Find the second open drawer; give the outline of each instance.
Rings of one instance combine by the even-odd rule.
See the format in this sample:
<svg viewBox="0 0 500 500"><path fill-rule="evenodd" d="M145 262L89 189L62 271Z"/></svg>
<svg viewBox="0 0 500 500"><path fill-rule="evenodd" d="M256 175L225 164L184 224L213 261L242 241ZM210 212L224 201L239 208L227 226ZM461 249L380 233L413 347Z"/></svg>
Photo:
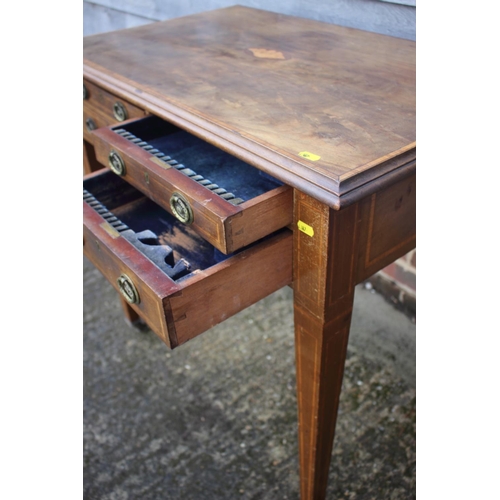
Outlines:
<svg viewBox="0 0 500 500"><path fill-rule="evenodd" d="M230 256L222 254L189 227L184 225L129 184L109 171L95 172L84 178L84 253L157 335L168 345L173 348L183 343L291 282L292 278L292 232L286 228Z"/></svg>
<svg viewBox="0 0 500 500"><path fill-rule="evenodd" d="M152 115L143 119L133 120L93 132L97 159L180 220L184 224L190 226L205 239L226 255L252 243L292 222L292 189L244 162L170 123Z"/></svg>

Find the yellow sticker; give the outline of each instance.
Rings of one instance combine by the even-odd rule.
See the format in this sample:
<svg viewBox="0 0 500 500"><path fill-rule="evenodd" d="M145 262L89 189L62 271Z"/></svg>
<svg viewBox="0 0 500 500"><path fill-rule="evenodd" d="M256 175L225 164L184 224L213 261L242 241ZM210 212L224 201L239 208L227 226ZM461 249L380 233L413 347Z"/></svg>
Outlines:
<svg viewBox="0 0 500 500"><path fill-rule="evenodd" d="M321 157L312 153L306 151L298 153L299 155L300 156L304 158L312 161L316 161L320 159Z"/></svg>
<svg viewBox="0 0 500 500"><path fill-rule="evenodd" d="M303 232L309 236L312 237L314 236L314 229L309 225L299 220L297 224L298 228L301 232Z"/></svg>

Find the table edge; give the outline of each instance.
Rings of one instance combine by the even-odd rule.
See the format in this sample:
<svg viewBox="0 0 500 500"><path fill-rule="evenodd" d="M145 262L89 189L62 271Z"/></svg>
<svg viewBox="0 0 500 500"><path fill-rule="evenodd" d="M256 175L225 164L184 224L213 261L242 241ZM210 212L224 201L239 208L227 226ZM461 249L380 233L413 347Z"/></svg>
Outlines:
<svg viewBox="0 0 500 500"><path fill-rule="evenodd" d="M414 171L416 158L416 143L413 142L402 148L344 175L330 177L312 169L298 160L277 152L266 145L245 137L208 119L188 108L172 101L162 100L135 87L133 83L89 61L84 59L83 76L87 80L149 112L171 122L219 148L263 171L298 190L307 194L334 209L338 210L398 179L405 173Z"/></svg>

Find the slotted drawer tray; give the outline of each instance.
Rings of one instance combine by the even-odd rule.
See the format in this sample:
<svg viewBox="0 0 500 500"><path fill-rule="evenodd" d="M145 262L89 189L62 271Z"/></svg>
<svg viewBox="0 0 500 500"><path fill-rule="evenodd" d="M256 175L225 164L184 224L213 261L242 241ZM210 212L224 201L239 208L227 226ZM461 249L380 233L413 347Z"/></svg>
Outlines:
<svg viewBox="0 0 500 500"><path fill-rule="evenodd" d="M161 339L172 348L176 347L291 282L292 278L292 232L285 228L257 243L230 256L221 253L188 226L184 225L125 181L107 169L85 176L83 212L84 253Z"/></svg>
<svg viewBox="0 0 500 500"><path fill-rule="evenodd" d="M292 219L292 189L248 164L172 124L154 116L140 119L93 131L97 159L187 225L225 254L232 253L291 223Z"/></svg>

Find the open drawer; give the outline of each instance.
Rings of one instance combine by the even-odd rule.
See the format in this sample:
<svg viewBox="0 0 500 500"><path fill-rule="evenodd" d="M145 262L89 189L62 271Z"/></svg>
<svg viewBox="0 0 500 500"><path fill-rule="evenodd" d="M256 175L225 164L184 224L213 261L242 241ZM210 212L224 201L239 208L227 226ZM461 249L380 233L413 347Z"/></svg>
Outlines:
<svg viewBox="0 0 500 500"><path fill-rule="evenodd" d="M84 253L157 335L172 348L176 347L291 282L292 278L292 232L285 228L257 243L230 256L221 253L189 227L183 224L122 179L106 169L84 177Z"/></svg>
<svg viewBox="0 0 500 500"><path fill-rule="evenodd" d="M155 116L144 118L93 131L97 159L176 217L183 223L190 226L205 239L221 251L227 254L244 247L292 223L292 189L257 169L195 136Z"/></svg>

